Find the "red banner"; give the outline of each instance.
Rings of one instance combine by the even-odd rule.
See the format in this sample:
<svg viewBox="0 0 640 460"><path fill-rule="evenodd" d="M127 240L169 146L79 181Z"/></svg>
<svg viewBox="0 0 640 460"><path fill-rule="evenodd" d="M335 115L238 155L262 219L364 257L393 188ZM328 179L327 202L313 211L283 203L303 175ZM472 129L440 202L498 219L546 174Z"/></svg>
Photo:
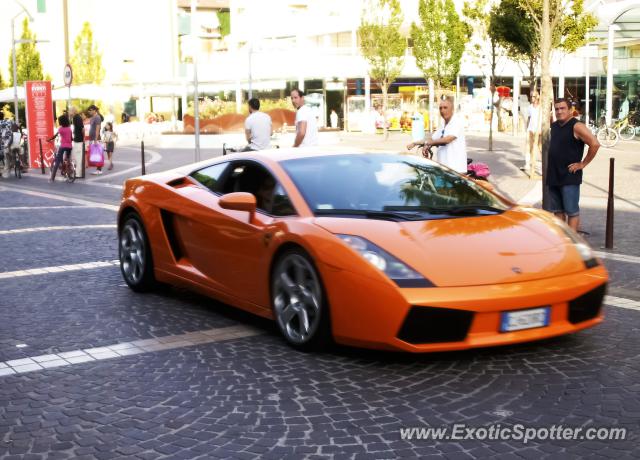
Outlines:
<svg viewBox="0 0 640 460"><path fill-rule="evenodd" d="M54 136L54 117L52 99L52 90L50 81L25 81L26 113L28 136L28 146L30 167L35 168L41 168L40 145L40 139L42 142L42 151L45 167L50 166L55 156L55 143L46 140Z"/></svg>

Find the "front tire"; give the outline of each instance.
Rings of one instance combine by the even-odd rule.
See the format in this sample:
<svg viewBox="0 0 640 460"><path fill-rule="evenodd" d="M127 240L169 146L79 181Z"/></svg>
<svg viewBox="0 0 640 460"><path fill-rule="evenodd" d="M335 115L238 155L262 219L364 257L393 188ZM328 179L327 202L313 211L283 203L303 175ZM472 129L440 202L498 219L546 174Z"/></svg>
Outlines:
<svg viewBox="0 0 640 460"><path fill-rule="evenodd" d="M275 319L279 330L289 345L302 351L309 351L319 349L331 343L331 331L328 305L320 276L312 260L307 253L300 249L288 249L278 259L274 266L271 276L271 301Z"/></svg>
<svg viewBox="0 0 640 460"><path fill-rule="evenodd" d="M141 220L137 214L132 213L126 216L119 232L119 257L121 270L124 280L131 289L137 292L143 292L148 291L155 287L157 283L154 276L153 263L149 240Z"/></svg>

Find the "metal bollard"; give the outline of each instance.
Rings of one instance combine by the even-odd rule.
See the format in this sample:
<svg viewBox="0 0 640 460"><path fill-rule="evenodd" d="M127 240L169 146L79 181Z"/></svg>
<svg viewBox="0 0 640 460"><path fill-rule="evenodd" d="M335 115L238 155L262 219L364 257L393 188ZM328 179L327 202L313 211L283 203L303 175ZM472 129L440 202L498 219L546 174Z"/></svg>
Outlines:
<svg viewBox="0 0 640 460"><path fill-rule="evenodd" d="M607 203L606 226L605 241L605 249L613 249L613 237L614 215L614 170L615 160L612 156L610 159L609 178L608 200Z"/></svg>
<svg viewBox="0 0 640 460"><path fill-rule="evenodd" d="M39 150L41 166L41 174L46 174L45 171L44 161L43 157L42 140L43 139L39 138Z"/></svg>
<svg viewBox="0 0 640 460"><path fill-rule="evenodd" d="M145 162L144 145L144 141L141 141L141 174L144 175L146 174L145 167Z"/></svg>

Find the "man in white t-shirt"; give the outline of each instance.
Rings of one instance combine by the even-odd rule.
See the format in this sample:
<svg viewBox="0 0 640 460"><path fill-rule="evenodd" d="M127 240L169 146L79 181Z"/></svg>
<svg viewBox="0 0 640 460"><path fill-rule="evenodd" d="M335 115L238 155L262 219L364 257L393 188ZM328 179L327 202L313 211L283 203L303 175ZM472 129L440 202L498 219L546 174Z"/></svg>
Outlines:
<svg viewBox="0 0 640 460"><path fill-rule="evenodd" d="M293 147L304 147L316 145L318 144L318 135L317 120L310 107L304 105L304 92L296 88L291 91L291 97L292 103L297 110L295 122L296 128L296 135Z"/></svg>
<svg viewBox="0 0 640 460"><path fill-rule="evenodd" d="M245 134L248 144L244 151L269 149L270 144L270 140L272 133L272 121L269 115L260 111L260 102L257 98L253 98L248 101L249 110L250 114L246 119L244 124Z"/></svg>
<svg viewBox="0 0 640 460"><path fill-rule="evenodd" d="M453 107L453 101L449 98L440 100L439 107L440 116L444 119L444 125L440 126L428 142L425 138L424 145L424 149L425 155L429 146L437 146L438 150L436 156L436 160L442 164L460 173L467 174L467 161L466 144L464 134L463 118L454 114ZM406 147L410 149L422 143L420 142L413 142Z"/></svg>

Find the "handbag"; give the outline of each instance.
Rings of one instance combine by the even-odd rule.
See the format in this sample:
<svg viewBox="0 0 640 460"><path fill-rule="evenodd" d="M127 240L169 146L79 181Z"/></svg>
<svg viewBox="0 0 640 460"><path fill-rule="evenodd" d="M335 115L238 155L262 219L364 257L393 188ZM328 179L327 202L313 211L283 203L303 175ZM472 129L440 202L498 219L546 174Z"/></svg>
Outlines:
<svg viewBox="0 0 640 460"><path fill-rule="evenodd" d="M89 154L88 163L89 167L102 167L104 164L104 154L102 145L98 143L92 143L89 147Z"/></svg>

